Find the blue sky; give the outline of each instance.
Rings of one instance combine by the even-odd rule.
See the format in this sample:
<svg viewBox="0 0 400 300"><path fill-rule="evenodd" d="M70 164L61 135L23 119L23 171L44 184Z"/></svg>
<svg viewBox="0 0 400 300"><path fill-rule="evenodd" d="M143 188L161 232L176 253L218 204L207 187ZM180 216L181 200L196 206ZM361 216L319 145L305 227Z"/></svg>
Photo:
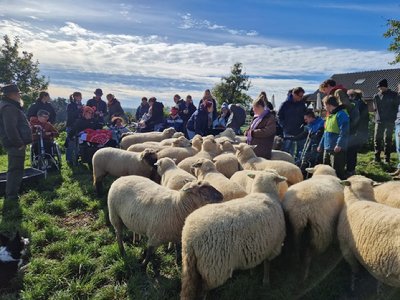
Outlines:
<svg viewBox="0 0 400 300"><path fill-rule="evenodd" d="M388 63L394 56L386 50L390 42L381 36L386 29L386 20L400 16L400 3L393 1L278 1L274 0L256 1L100 1L0 0L0 33L20 37L24 50L31 51L40 62L42 73L50 78L50 92L53 97L66 97L76 90L82 91L85 98L90 98L95 88L100 87L107 93L113 93L127 107L135 107L142 96L154 96L169 105L175 93L191 95L198 100L206 88L212 88L223 76L228 74L232 65L238 61L242 62L246 73L251 77L252 86L248 93L253 97L264 89L270 98L274 93L277 104L282 101L288 88L302 86L309 92L314 91L320 82L335 73L392 68Z"/></svg>

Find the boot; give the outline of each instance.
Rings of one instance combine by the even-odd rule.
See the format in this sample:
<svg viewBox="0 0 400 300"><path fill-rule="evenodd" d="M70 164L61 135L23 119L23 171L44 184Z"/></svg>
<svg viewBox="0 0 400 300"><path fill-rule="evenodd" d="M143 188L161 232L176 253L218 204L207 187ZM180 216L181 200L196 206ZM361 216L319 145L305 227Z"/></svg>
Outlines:
<svg viewBox="0 0 400 300"><path fill-rule="evenodd" d="M400 169L398 169L394 172L388 174L391 176L399 176L400 174Z"/></svg>

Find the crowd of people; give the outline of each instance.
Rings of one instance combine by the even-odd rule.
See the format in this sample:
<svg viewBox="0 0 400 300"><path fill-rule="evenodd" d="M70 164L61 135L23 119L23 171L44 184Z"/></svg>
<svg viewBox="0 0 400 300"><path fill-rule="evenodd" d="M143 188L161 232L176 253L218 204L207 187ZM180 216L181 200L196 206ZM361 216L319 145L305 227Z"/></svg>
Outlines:
<svg viewBox="0 0 400 300"><path fill-rule="evenodd" d="M330 78L320 84L319 91L324 94L323 103L325 111L316 111L308 106L304 99L305 90L299 86L289 91L286 99L277 110L268 99L264 91L255 99L249 112L253 117L247 129L242 133L241 129L245 124L247 112L241 105L223 102L218 112L216 101L209 90L205 90L197 108L194 104L192 97L188 94L184 100L177 94L173 96L174 105L170 109L167 116L164 115L164 105L154 97L149 98L143 97L135 115L138 132L161 131L166 128L172 127L190 139L197 134L203 136L211 134L215 135L230 127L237 134L245 134L248 145L256 145L254 152L259 156L270 159L272 150L278 139L282 140L282 150L291 154L299 166L322 163L331 165L336 171L338 176L343 179L354 174L357 163L357 154L368 139L369 112L360 90L348 90ZM54 126L56 116L49 93L44 91L40 93L37 101L30 106L25 114L17 85L12 84L2 87L3 96L0 105L0 137L2 145L7 152L9 161L7 177L6 198L16 200L22 178L26 146L37 140L37 129L42 130L46 149L58 133ZM74 92L67 107L66 135L66 161L73 165L77 156L77 136L84 131L80 139L88 141L96 139L96 134L109 137L104 140L105 146L117 147L122 133L129 130L125 127L127 118L120 102L111 93L106 96L107 102L102 99L103 91L99 88L94 91L94 97L83 104L81 92ZM386 78L378 81L378 91L372 100L375 118L374 145L376 162L381 162L381 154L383 150L385 162L389 164L394 128L399 164L392 175L400 179L400 86L398 92L390 90Z"/></svg>

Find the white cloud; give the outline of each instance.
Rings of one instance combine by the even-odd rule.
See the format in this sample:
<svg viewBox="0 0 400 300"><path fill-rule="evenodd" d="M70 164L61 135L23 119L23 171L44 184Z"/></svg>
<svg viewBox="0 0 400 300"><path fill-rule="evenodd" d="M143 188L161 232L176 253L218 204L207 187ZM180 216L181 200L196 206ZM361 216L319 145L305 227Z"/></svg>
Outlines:
<svg viewBox="0 0 400 300"><path fill-rule="evenodd" d="M234 35L257 36L258 32L254 30L249 31L233 29L229 28L225 26L216 24L211 22L208 20L201 20L193 18L191 14L189 13L185 13L187 14L181 15L181 23L178 28L185 29L207 29L213 31L217 30L228 33Z"/></svg>
<svg viewBox="0 0 400 300"><path fill-rule="evenodd" d="M39 60L43 69L59 69L59 73L51 78L51 86L62 86L62 71L67 72L73 70L78 74L83 72L89 77L76 79L75 88L73 81L63 85L72 91L85 84L90 93L98 86L109 88L113 93L117 89L129 99L144 95L160 95L164 98L177 92L185 94L190 92L200 97L203 90L211 87L229 72L231 66L236 62L242 62L246 72L252 77L253 86L249 92L253 97L264 89L270 96L273 92L278 100L284 98L288 89L295 86L302 86L311 93L318 87L318 80L322 80L334 73L388 68L388 62L393 59L392 54L380 51L365 51L353 49L332 49L324 47L303 47L299 46L273 47L262 44L240 45L230 44L208 45L204 43L170 43L164 38L156 36L142 36L115 34L105 34L88 30L71 21L58 28L39 28L27 23L10 20L0 20L0 31L11 36L19 35L24 50L34 53L34 58ZM166 83L158 88L150 83L152 78ZM114 78L113 83L107 82L107 76ZM126 83L128 77L134 78ZM314 80L303 80L308 77ZM118 85L118 77L122 82ZM95 74L102 74L101 78ZM102 81L95 81L98 77Z"/></svg>

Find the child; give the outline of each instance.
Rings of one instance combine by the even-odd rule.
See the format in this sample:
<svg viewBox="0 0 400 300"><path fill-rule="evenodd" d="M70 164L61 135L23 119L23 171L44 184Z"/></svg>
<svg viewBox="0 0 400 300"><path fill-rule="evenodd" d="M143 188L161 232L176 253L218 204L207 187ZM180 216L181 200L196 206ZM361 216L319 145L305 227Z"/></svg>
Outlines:
<svg viewBox="0 0 400 300"><path fill-rule="evenodd" d="M51 153L52 146L54 138L60 134L58 132L48 120L50 115L48 111L44 110L39 110L36 117L30 117L30 123L32 127L33 146L36 153L36 149L39 149L39 132L41 129L43 136L42 135L45 151L47 153Z"/></svg>
<svg viewBox="0 0 400 300"><path fill-rule="evenodd" d="M113 118L112 116L110 130L112 130L112 138L116 143L116 145L119 145L121 138L122 134L130 131L124 126L123 119L122 117L118 116L114 116Z"/></svg>
<svg viewBox="0 0 400 300"><path fill-rule="evenodd" d="M325 130L320 143L317 149L318 153L324 151L323 158L323 163L332 166L335 170L339 178L343 180L345 176L346 152L349 133L349 125L350 121L349 116L343 105L339 105L338 100L333 96L326 96L323 100L324 105L329 114L326 119L325 126Z"/></svg>
<svg viewBox="0 0 400 300"><path fill-rule="evenodd" d="M184 127L183 126L184 121L182 119L178 114L179 110L177 107L173 106L174 107L171 107L169 116L165 121L164 128L167 128L172 127L178 132L183 132Z"/></svg>

